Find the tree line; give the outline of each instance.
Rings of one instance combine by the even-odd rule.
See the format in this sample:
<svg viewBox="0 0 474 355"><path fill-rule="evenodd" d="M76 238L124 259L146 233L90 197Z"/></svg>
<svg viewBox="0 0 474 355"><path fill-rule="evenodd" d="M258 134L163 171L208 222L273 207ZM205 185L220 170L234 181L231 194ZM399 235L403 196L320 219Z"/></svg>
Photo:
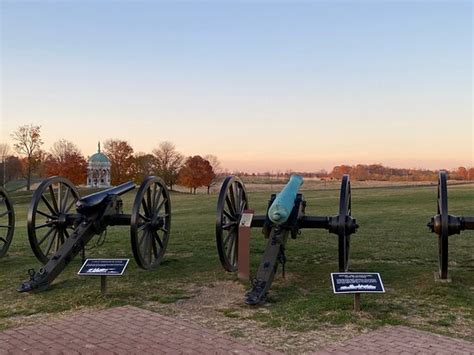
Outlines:
<svg viewBox="0 0 474 355"><path fill-rule="evenodd" d="M219 159L215 156L210 154L203 157L197 155L186 157L176 150L175 146L170 142L162 142L150 153L135 153L133 148L127 141L118 139L109 139L104 142L103 151L110 161L111 165L111 184L116 185L130 180L140 183L146 176L153 175L161 177L171 190L177 184L189 188L191 193L196 193L197 188L204 186L209 190L216 182L217 177L221 172L221 165ZM86 184L88 160L74 143L64 139L59 139L48 151L42 150L41 126L31 125L20 126L11 136L14 142L13 150L21 156L14 156L7 144L0 143L0 158L2 158L0 173L2 183L26 177L28 191L31 186L31 176L44 177L56 175L65 177L75 184Z"/></svg>
<svg viewBox="0 0 474 355"><path fill-rule="evenodd" d="M139 184L148 175L160 176L171 190L176 184L189 188L191 193L196 193L197 188L205 186L208 193L223 171L219 160L216 156L209 154L202 157L198 155L186 157L176 150L175 146L170 142L162 142L150 153L135 152L132 146L126 141L118 139L109 139L105 141L103 150L111 162L111 184L115 185L132 180ZM31 189L31 176L42 177L57 175L66 177L76 184L86 184L88 161L75 144L64 139L59 139L48 151L42 150L41 127L31 124L18 127L11 135L14 142L13 149L20 156L15 156L7 144L0 143L0 181L3 185L7 182L23 178L27 179L27 190ZM298 172L290 171L274 173L269 172L265 173L251 174L243 172L234 172L235 175L248 176L275 176L284 178L295 172L306 177L316 177L322 179L339 179L345 174L351 174L351 180L358 181L376 180L381 181L437 181L439 171L423 169L410 169L386 167L381 164L336 165L330 172L323 170L317 172ZM449 172L449 178L456 180L474 180L474 168L459 167Z"/></svg>

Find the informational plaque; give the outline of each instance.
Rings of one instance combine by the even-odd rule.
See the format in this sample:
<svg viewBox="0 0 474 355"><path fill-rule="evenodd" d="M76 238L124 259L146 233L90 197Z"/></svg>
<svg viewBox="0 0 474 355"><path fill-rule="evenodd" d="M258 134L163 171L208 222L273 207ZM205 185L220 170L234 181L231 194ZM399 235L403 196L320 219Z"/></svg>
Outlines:
<svg viewBox="0 0 474 355"><path fill-rule="evenodd" d="M85 276L122 276L128 264L129 259L87 259L79 270L78 275Z"/></svg>
<svg viewBox="0 0 474 355"><path fill-rule="evenodd" d="M351 272L347 272L345 273L331 273L331 277L332 281L333 291L335 294L358 293L385 293L384 287L379 273Z"/></svg>
<svg viewBox="0 0 474 355"><path fill-rule="evenodd" d="M243 227L251 227L251 223L253 218L253 212L243 212L240 221L240 226Z"/></svg>

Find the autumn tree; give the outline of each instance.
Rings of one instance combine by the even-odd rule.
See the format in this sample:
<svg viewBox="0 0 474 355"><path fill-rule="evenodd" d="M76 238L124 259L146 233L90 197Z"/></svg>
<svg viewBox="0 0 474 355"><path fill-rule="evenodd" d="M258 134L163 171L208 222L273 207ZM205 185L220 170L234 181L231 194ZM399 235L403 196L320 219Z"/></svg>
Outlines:
<svg viewBox="0 0 474 355"><path fill-rule="evenodd" d="M27 166L27 190L30 190L31 180L32 164L35 152L40 149L43 142L41 138L40 133L41 126L36 126L32 124L28 125L20 126L16 131L11 134L12 139L17 142L14 145L14 149L20 154L26 156Z"/></svg>
<svg viewBox="0 0 474 355"><path fill-rule="evenodd" d="M349 174L351 171L351 166L345 165L341 165L339 166L335 166L330 174L330 175L332 178L341 179L344 174Z"/></svg>
<svg viewBox="0 0 474 355"><path fill-rule="evenodd" d="M216 184L220 175L222 174L223 170L220 162L217 156L210 154L204 156L204 159L208 161L210 164L212 168L214 175L214 177L207 186L207 194L211 193L210 192L210 188Z"/></svg>
<svg viewBox="0 0 474 355"><path fill-rule="evenodd" d="M5 186L6 180L6 162L7 158L10 154L10 147L8 144L4 143L0 143L0 157L1 169L0 171L2 186Z"/></svg>
<svg viewBox="0 0 474 355"><path fill-rule="evenodd" d="M185 162L179 173L178 183L184 186L189 187L191 192L195 194L198 187L203 186L208 186L215 176L211 165L208 161L197 155L198 156L188 157Z"/></svg>
<svg viewBox="0 0 474 355"><path fill-rule="evenodd" d="M22 165L21 160L17 157L12 155L7 157L5 161L6 162L5 177L6 175L5 181L12 181L21 178L22 174Z"/></svg>
<svg viewBox="0 0 474 355"><path fill-rule="evenodd" d="M143 153L139 153L134 156L133 178L135 182L140 183L148 176L153 174L156 169L156 159L154 155L150 154Z"/></svg>
<svg viewBox="0 0 474 355"><path fill-rule="evenodd" d="M110 161L111 165L111 181L112 185L117 185L121 183L125 182L129 180L133 177L133 166L134 160L133 153L133 149L128 142L122 140L116 139L108 139L104 144L104 151Z"/></svg>
<svg viewBox="0 0 474 355"><path fill-rule="evenodd" d="M172 190L177 181L180 169L182 165L183 155L177 151L174 145L170 142L164 141L159 144L159 147L153 150L153 153L156 159L156 163L155 174L163 179L166 185Z"/></svg>
<svg viewBox="0 0 474 355"><path fill-rule="evenodd" d="M44 163L44 169L46 174L50 176L55 175L66 177L75 184L82 184L86 180L87 170L87 161L75 144L64 139L62 139L54 143Z"/></svg>

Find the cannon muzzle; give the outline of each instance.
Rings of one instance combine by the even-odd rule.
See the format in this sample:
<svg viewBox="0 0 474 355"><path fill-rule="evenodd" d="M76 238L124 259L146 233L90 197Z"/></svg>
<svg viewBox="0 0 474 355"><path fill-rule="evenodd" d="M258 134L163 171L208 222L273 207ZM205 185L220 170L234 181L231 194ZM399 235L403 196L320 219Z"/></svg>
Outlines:
<svg viewBox="0 0 474 355"><path fill-rule="evenodd" d="M293 209L299 188L300 188L303 182L303 178L298 175L292 175L288 183L276 197L268 211L268 216L272 223L277 224L277 225L285 223L288 219Z"/></svg>

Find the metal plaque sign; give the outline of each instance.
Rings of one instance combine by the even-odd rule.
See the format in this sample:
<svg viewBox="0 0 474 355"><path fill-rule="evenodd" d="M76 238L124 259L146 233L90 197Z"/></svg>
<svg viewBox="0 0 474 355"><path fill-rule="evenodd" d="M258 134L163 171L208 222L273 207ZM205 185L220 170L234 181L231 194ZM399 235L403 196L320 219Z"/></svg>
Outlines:
<svg viewBox="0 0 474 355"><path fill-rule="evenodd" d="M251 227L251 223L253 218L253 213L246 213L244 212L241 217L240 222L240 226L245 227Z"/></svg>
<svg viewBox="0 0 474 355"><path fill-rule="evenodd" d="M333 289L334 294L359 293L386 293L379 273L351 272L346 273L331 273L331 277Z"/></svg>
<svg viewBox="0 0 474 355"><path fill-rule="evenodd" d="M122 276L128 264L129 259L87 259L82 266L77 275L86 276Z"/></svg>

